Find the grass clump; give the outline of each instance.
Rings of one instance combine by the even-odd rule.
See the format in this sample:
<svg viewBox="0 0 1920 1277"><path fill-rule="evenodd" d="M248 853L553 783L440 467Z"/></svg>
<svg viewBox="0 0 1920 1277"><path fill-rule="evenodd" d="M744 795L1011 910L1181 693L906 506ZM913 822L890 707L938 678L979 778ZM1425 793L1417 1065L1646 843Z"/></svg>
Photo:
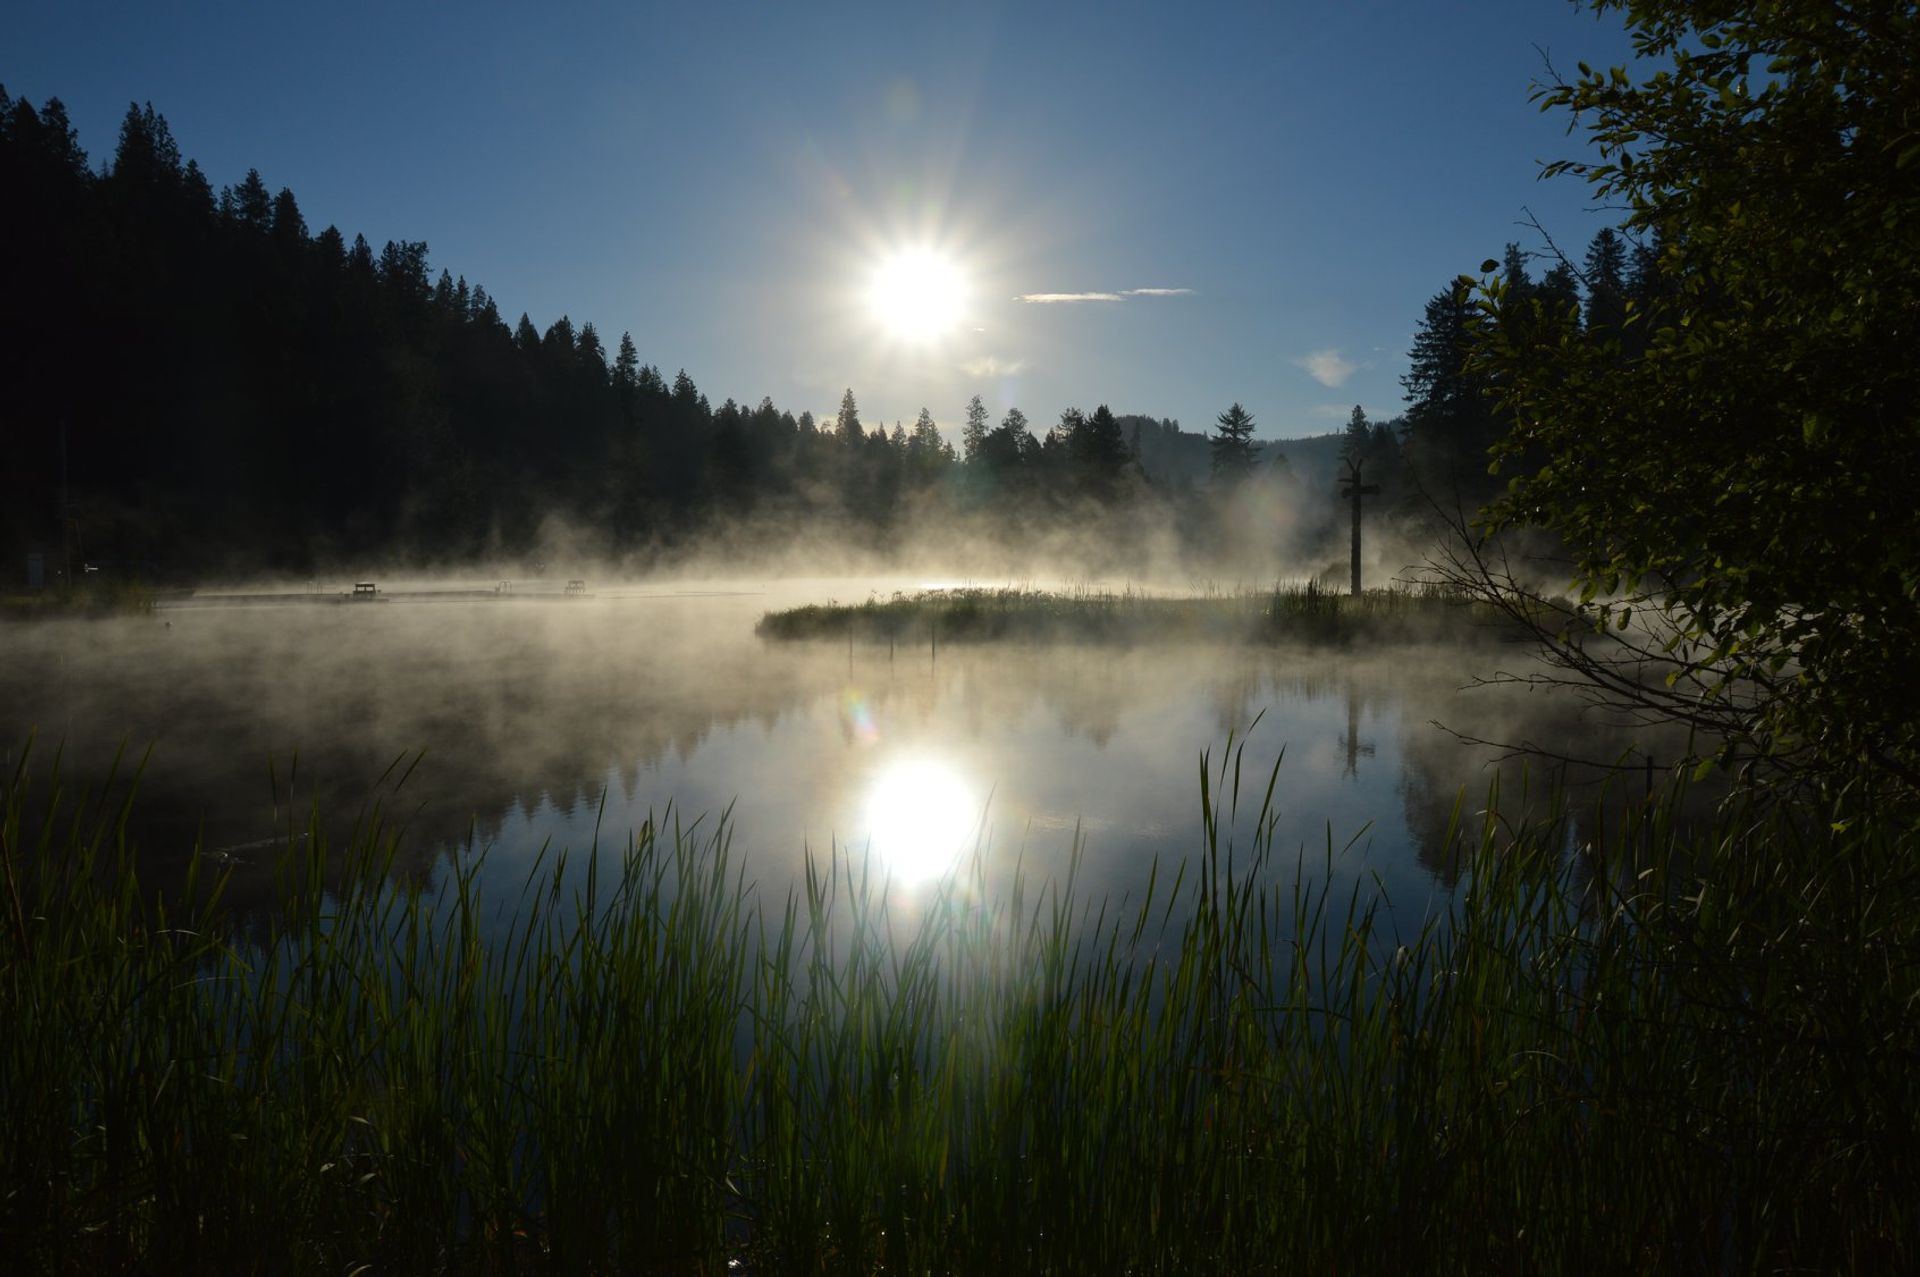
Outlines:
<svg viewBox="0 0 1920 1277"><path fill-rule="evenodd" d="M30 592L0 593L0 619L30 619L69 616L101 616L152 613L161 597L161 592L137 579L108 576L87 578L70 587L58 587Z"/></svg>
<svg viewBox="0 0 1920 1277"><path fill-rule="evenodd" d="M370 814L341 849L289 839L280 909L248 925L222 914L218 882L198 877L172 902L145 890L118 812L48 794L28 829L24 769L4 796L6 918L0 956L0 1227L14 1264L35 1271L879 1272L1552 1271L1896 1267L1914 1253L1920 926L1912 829L1840 807L1816 821L1748 806L1706 830L1679 830L1670 805L1569 857L1562 816L1461 818L1455 832L1470 869L1454 902L1415 934L1396 934L1375 892L1329 893L1335 849L1306 856L1233 836L1240 758L1231 748L1217 768L1202 760L1197 851L1129 904L1083 899L1068 881L989 892L977 862L909 918L877 875L843 853L810 861L804 883L769 901L740 879L725 826L641 830L619 854L536 862L508 899L487 899L471 859L428 888L392 885L393 832Z"/></svg>
<svg viewBox="0 0 1920 1277"><path fill-rule="evenodd" d="M865 603L810 605L767 613L756 627L762 637L784 640L825 639L868 642L989 642L1000 641L1134 643L1189 641L1266 642L1293 641L1335 645L1429 641L1437 636L1470 637L1496 624L1496 614L1439 586L1396 585L1352 596L1310 581L1263 591L1224 591L1174 597L1127 591L1048 591L1015 587L930 590L869 599Z"/></svg>

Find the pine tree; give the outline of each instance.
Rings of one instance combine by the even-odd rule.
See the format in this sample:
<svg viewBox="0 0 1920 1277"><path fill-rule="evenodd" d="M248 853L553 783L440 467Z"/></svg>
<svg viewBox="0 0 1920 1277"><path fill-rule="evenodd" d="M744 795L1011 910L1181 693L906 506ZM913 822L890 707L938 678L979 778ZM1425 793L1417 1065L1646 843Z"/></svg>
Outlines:
<svg viewBox="0 0 1920 1277"><path fill-rule="evenodd" d="M1016 407L1009 409L999 426L988 436L982 454L988 466L995 470L1002 470L1026 461L1038 448L1029 430L1026 415Z"/></svg>
<svg viewBox="0 0 1920 1277"><path fill-rule="evenodd" d="M1123 470L1129 457L1125 439L1115 416L1106 404L1101 404L1085 420L1083 427L1072 439L1075 459L1098 485L1110 484Z"/></svg>
<svg viewBox="0 0 1920 1277"><path fill-rule="evenodd" d="M1060 459L1073 454L1086 429L1087 415L1076 407L1068 407L1062 411L1055 425L1051 427L1041 441L1042 452L1055 459Z"/></svg>
<svg viewBox="0 0 1920 1277"><path fill-rule="evenodd" d="M78 135L61 100L50 96L37 114L24 98L15 103L11 133L15 145L48 161L52 168L70 178L86 179L90 176L87 166L87 154L79 145Z"/></svg>
<svg viewBox="0 0 1920 1277"><path fill-rule="evenodd" d="M580 365L595 381L604 382L607 376L606 353L593 324L590 320L581 326L577 346L577 354Z"/></svg>
<svg viewBox="0 0 1920 1277"><path fill-rule="evenodd" d="M1526 255L1517 244L1510 242L1505 246L1501 268L1502 281L1509 290L1517 295L1524 295L1532 289L1533 283L1527 270Z"/></svg>
<svg viewBox="0 0 1920 1277"><path fill-rule="evenodd" d="M983 403L980 396L976 394L969 400L966 410L966 424L963 430L964 458L970 463L981 458L990 430L988 412Z"/></svg>
<svg viewBox="0 0 1920 1277"><path fill-rule="evenodd" d="M624 395L630 397L633 391L637 389L639 380L639 364L636 348L629 332L623 332L614 364L612 377L613 383Z"/></svg>
<svg viewBox="0 0 1920 1277"><path fill-rule="evenodd" d="M853 392L850 387L845 390L836 418L835 434L842 443L850 446L859 443L864 437Z"/></svg>
<svg viewBox="0 0 1920 1277"><path fill-rule="evenodd" d="M1497 435L1484 393L1484 378L1469 369L1467 361L1471 307L1465 290L1456 283L1429 300L1411 352L1409 370L1401 379L1410 403L1406 414L1408 454L1420 486L1437 499L1456 500L1476 509L1497 487L1489 478L1487 454Z"/></svg>
<svg viewBox="0 0 1920 1277"><path fill-rule="evenodd" d="M224 198L223 202L235 222L247 230L264 235L272 228L272 198L257 169L250 168L239 187L230 189L230 198Z"/></svg>
<svg viewBox="0 0 1920 1277"><path fill-rule="evenodd" d="M735 503L751 502L752 461L742 413L734 400L728 397L714 416L710 461L719 489L726 499Z"/></svg>
<svg viewBox="0 0 1920 1277"><path fill-rule="evenodd" d="M1463 412L1473 399L1473 388L1465 370L1470 308L1463 290L1451 286L1429 300L1410 355L1410 369L1401 379L1414 409L1410 415L1432 418L1451 418Z"/></svg>
<svg viewBox="0 0 1920 1277"><path fill-rule="evenodd" d="M936 447L940 439L937 426L929 408L923 406L917 418L912 437L924 448Z"/></svg>
<svg viewBox="0 0 1920 1277"><path fill-rule="evenodd" d="M294 195L289 188L283 187L275 197L271 209L271 232L276 242L289 248L306 243L309 232Z"/></svg>
<svg viewBox="0 0 1920 1277"><path fill-rule="evenodd" d="M571 364L575 356L577 347L575 333L569 317L564 314L551 324L541 339L541 350L554 367L564 368Z"/></svg>
<svg viewBox="0 0 1920 1277"><path fill-rule="evenodd" d="M329 269L338 269L345 265L346 247L340 231L334 225L328 225L314 239L315 250L322 264Z"/></svg>
<svg viewBox="0 0 1920 1277"><path fill-rule="evenodd" d="M377 268L381 281L393 296L408 302L422 302L429 296L427 244L423 241L389 241L384 245Z"/></svg>
<svg viewBox="0 0 1920 1277"><path fill-rule="evenodd" d="M944 442L929 409L923 406L907 442L907 452L914 471L922 477L936 472L950 455L950 450Z"/></svg>
<svg viewBox="0 0 1920 1277"><path fill-rule="evenodd" d="M1570 312L1577 323L1580 307L1580 300L1578 276L1569 264L1563 260L1558 262L1543 278L1537 286L1536 295L1550 314L1558 315Z"/></svg>
<svg viewBox="0 0 1920 1277"><path fill-rule="evenodd" d="M1639 317L1639 321L1626 332L1626 344L1631 354L1642 354L1656 332L1672 320L1674 308L1679 299L1679 288L1665 266L1666 244L1657 229L1634 245L1630 258L1626 286L1627 300Z"/></svg>
<svg viewBox="0 0 1920 1277"><path fill-rule="evenodd" d="M216 201L210 183L196 161L189 159L183 168L181 185L183 204L190 215L210 221L216 212Z"/></svg>
<svg viewBox="0 0 1920 1277"><path fill-rule="evenodd" d="M115 185L137 189L168 189L177 184L181 175L181 155L166 121L148 101L144 108L131 102L123 122L110 173Z"/></svg>
<svg viewBox="0 0 1920 1277"><path fill-rule="evenodd" d="M1618 337L1625 314L1626 284L1626 249L1621 237L1612 229L1603 227L1591 241L1585 260L1587 291L1586 323L1588 331Z"/></svg>
<svg viewBox="0 0 1920 1277"><path fill-rule="evenodd" d="M1662 265L1664 246L1657 233L1634 244L1630 257L1626 286L1627 297L1640 309L1649 309L1674 291Z"/></svg>
<svg viewBox="0 0 1920 1277"><path fill-rule="evenodd" d="M1344 461L1363 462L1366 458L1372 445L1372 428L1361 405L1354 405L1343 437L1341 456Z"/></svg>
<svg viewBox="0 0 1920 1277"><path fill-rule="evenodd" d="M1253 473L1256 462L1255 448L1252 439L1255 421L1251 414L1236 401L1216 418L1218 431L1210 440L1211 472L1216 481L1236 482Z"/></svg>

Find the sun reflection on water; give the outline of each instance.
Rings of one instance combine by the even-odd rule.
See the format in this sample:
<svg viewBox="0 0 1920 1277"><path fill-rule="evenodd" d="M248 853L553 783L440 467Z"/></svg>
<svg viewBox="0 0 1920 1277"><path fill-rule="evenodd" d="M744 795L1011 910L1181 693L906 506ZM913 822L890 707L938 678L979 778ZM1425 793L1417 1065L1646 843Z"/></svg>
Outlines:
<svg viewBox="0 0 1920 1277"><path fill-rule="evenodd" d="M890 764L876 776L868 792L864 814L872 852L898 884L922 883L948 872L977 838L982 819L981 805L962 775L947 764L924 758L908 758Z"/></svg>

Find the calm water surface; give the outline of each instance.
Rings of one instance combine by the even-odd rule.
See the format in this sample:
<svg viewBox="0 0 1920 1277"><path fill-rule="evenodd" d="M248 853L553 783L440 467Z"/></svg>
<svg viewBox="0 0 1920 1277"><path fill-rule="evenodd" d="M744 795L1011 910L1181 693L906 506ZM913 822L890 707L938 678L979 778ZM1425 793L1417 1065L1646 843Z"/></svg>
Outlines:
<svg viewBox="0 0 1920 1277"><path fill-rule="evenodd" d="M806 601L861 599L915 582L797 581L607 587L584 599L522 586L515 598L399 599L382 605L288 602L162 609L149 617L26 623L0 629L0 739L15 757L31 728L42 771L58 743L70 784L99 782L117 748L152 752L140 780L134 828L143 855L160 870L178 870L197 844L236 864L236 893L268 890L266 841L315 812L336 836L372 802L405 827L402 872L431 877L455 857L485 849L487 872L520 881L540 848L617 849L647 820L708 831L725 814L746 877L783 895L810 851L870 851L908 891L940 875L959 848L983 843L991 876L1064 874L1076 837L1085 842L1080 884L1093 895L1138 892L1155 857L1171 863L1201 848L1200 758L1219 771L1229 735L1244 741L1236 838L1245 847L1277 759L1271 816L1284 873L1302 852L1317 876L1331 847L1335 878L1384 886L1402 920L1415 921L1452 882L1441 839L1463 786L1467 811L1481 808L1493 773L1486 750L1463 745L1434 720L1472 737L1557 743L1584 757L1616 757L1631 742L1544 696L1461 689L1470 676L1519 659L1496 648L1406 647L1357 656L1324 649L889 645L762 642L752 627L765 610Z"/></svg>

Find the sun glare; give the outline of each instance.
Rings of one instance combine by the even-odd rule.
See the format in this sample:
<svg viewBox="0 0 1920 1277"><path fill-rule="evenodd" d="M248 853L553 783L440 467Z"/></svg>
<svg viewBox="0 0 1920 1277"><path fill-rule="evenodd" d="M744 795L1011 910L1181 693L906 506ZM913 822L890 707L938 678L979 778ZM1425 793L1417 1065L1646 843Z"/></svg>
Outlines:
<svg viewBox="0 0 1920 1277"><path fill-rule="evenodd" d="M962 271L951 257L925 247L897 250L876 263L869 285L868 303L872 318L895 339L912 343L929 343L951 332L961 321L969 293Z"/></svg>
<svg viewBox="0 0 1920 1277"><path fill-rule="evenodd" d="M953 769L936 762L915 759L894 763L876 778L867 796L866 817L872 851L897 883L912 884L935 878L951 869L976 836L982 812L965 782Z"/></svg>

